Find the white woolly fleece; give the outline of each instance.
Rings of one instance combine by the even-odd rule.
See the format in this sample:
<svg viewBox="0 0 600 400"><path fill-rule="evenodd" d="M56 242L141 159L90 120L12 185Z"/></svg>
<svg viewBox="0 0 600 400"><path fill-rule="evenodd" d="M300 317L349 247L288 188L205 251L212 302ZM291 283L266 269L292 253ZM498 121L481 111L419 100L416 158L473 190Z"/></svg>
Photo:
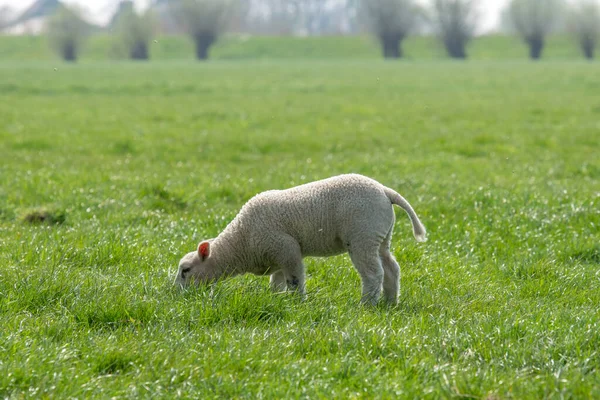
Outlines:
<svg viewBox="0 0 600 400"><path fill-rule="evenodd" d="M398 293L399 268L389 249L395 217L392 204L396 204L406 211L412 223L415 238L421 242L426 240L426 231L410 204L398 193L370 178L355 174L345 174L283 190L271 190L256 195L245 204L237 215L218 237L201 243L198 251L189 253L181 260L176 280L178 284L185 285L191 280L203 282L244 273L271 274L271 284L274 290L290 289L304 293L305 274L302 259L307 256L330 256L348 252L363 281L363 301L373 303L379 298L382 286L387 300L395 303Z"/></svg>

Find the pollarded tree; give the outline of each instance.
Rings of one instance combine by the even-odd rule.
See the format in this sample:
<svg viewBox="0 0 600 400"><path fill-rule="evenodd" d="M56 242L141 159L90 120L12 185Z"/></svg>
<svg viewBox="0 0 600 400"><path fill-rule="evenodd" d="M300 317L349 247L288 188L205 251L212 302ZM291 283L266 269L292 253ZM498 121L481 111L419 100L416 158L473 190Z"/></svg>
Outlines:
<svg viewBox="0 0 600 400"><path fill-rule="evenodd" d="M433 22L441 40L449 56L453 58L467 58L466 47L470 40L474 37L476 28L477 18L476 2L473 0L434 0L433 5Z"/></svg>
<svg viewBox="0 0 600 400"><path fill-rule="evenodd" d="M188 33L192 38L195 44L196 56L199 60L207 60L209 53L209 49L223 32L233 15L237 1L235 0L171 0L170 4L174 15Z"/></svg>
<svg viewBox="0 0 600 400"><path fill-rule="evenodd" d="M49 19L47 27L47 32L50 44L59 54L63 60L71 62L76 62L82 44L90 30L89 26L84 20L80 11L74 8L63 5L61 5L55 14Z"/></svg>
<svg viewBox="0 0 600 400"><path fill-rule="evenodd" d="M530 58L535 60L541 58L542 53L545 43L545 37L555 28L561 9L561 0L512 0L509 6L509 14L512 26L522 38L528 46Z"/></svg>
<svg viewBox="0 0 600 400"><path fill-rule="evenodd" d="M149 59L149 51L150 43L155 32L156 20L150 8L144 12L139 14L132 8L123 12L119 17L116 23L116 29L118 33L120 42L131 59L138 60L145 60Z"/></svg>
<svg viewBox="0 0 600 400"><path fill-rule="evenodd" d="M598 40L600 36L600 5L595 0L580 0L573 5L569 12L569 29L574 33L579 44L586 58L593 59Z"/></svg>
<svg viewBox="0 0 600 400"><path fill-rule="evenodd" d="M385 58L397 58L402 57L402 41L417 27L421 14L419 9L413 0L363 0L362 7L362 12L370 29L379 41Z"/></svg>

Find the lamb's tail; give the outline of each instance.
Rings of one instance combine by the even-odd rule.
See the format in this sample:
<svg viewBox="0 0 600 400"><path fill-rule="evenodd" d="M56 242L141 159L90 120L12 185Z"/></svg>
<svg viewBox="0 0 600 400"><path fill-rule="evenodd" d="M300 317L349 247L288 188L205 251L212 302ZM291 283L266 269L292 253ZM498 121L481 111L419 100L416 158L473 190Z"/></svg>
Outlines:
<svg viewBox="0 0 600 400"><path fill-rule="evenodd" d="M419 242L424 242L427 240L426 235L426 230L415 212L411 206L400 194L389 188L384 186L384 190L386 195L394 205L395 204L399 206L406 211L412 223L413 227L413 232L415 239Z"/></svg>

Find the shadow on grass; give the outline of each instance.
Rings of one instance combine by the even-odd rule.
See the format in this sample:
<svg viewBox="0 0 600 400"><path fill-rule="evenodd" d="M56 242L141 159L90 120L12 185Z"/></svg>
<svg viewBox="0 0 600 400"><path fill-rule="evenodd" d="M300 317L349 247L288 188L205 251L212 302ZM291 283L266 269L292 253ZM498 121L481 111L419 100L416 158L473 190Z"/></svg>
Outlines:
<svg viewBox="0 0 600 400"><path fill-rule="evenodd" d="M39 208L25 212L21 218L23 222L33 225L39 225L43 224L50 225L56 225L65 224L67 216L65 211L56 209Z"/></svg>
<svg viewBox="0 0 600 400"><path fill-rule="evenodd" d="M152 185L142 189L140 193L141 197L147 201L148 206L152 209L158 209L168 211L166 212L181 210L187 207L187 203L182 198L176 194L171 193L166 189L159 185Z"/></svg>
<svg viewBox="0 0 600 400"><path fill-rule="evenodd" d="M600 245L595 245L597 246L592 246L565 254L564 261L577 261L585 263L594 264L600 264Z"/></svg>
<svg viewBox="0 0 600 400"><path fill-rule="evenodd" d="M134 366L134 359L131 355L118 351L114 351L106 354L101 354L94 368L95 372L101 375L114 375L114 374L127 372L129 370Z"/></svg>

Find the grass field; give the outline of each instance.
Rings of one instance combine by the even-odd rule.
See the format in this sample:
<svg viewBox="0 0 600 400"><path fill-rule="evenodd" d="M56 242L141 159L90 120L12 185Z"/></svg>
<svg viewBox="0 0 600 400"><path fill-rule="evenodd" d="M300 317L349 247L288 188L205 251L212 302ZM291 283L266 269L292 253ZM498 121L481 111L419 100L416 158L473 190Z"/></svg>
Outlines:
<svg viewBox="0 0 600 400"><path fill-rule="evenodd" d="M230 35L220 39L210 50L210 57L214 60L333 60L376 60L382 57L378 42L369 36L335 36L296 38L292 37L270 37ZM475 38L466 49L470 60L526 60L528 56L528 49L517 36L489 35ZM42 36L0 36L0 61L52 61L58 58L49 47L47 39ZM151 44L150 53L151 59L161 61L194 60L194 48L191 40L184 36L166 36L157 38ZM448 58L445 49L435 37L409 37L402 44L406 61L440 60ZM97 35L90 38L82 47L80 62L87 63L119 59L115 48L117 39L108 35ZM548 37L542 58L553 60L581 60L583 56L575 40L570 35L556 35Z"/></svg>
<svg viewBox="0 0 600 400"><path fill-rule="evenodd" d="M434 62L396 63L353 61L282 62L155 63L151 64L98 63L70 66L47 63L0 63L0 388L1 398L519 398L599 398L600 390L600 76L595 65L583 62ZM307 260L307 301L269 292L267 278L244 276L220 283L213 289L174 290L172 283L179 257L224 228L245 200L261 190L285 187L345 172L364 173L399 191L410 201L429 231L428 243L415 243L407 216L399 210L392 248L403 270L399 306L360 307L360 281L347 256Z"/></svg>

